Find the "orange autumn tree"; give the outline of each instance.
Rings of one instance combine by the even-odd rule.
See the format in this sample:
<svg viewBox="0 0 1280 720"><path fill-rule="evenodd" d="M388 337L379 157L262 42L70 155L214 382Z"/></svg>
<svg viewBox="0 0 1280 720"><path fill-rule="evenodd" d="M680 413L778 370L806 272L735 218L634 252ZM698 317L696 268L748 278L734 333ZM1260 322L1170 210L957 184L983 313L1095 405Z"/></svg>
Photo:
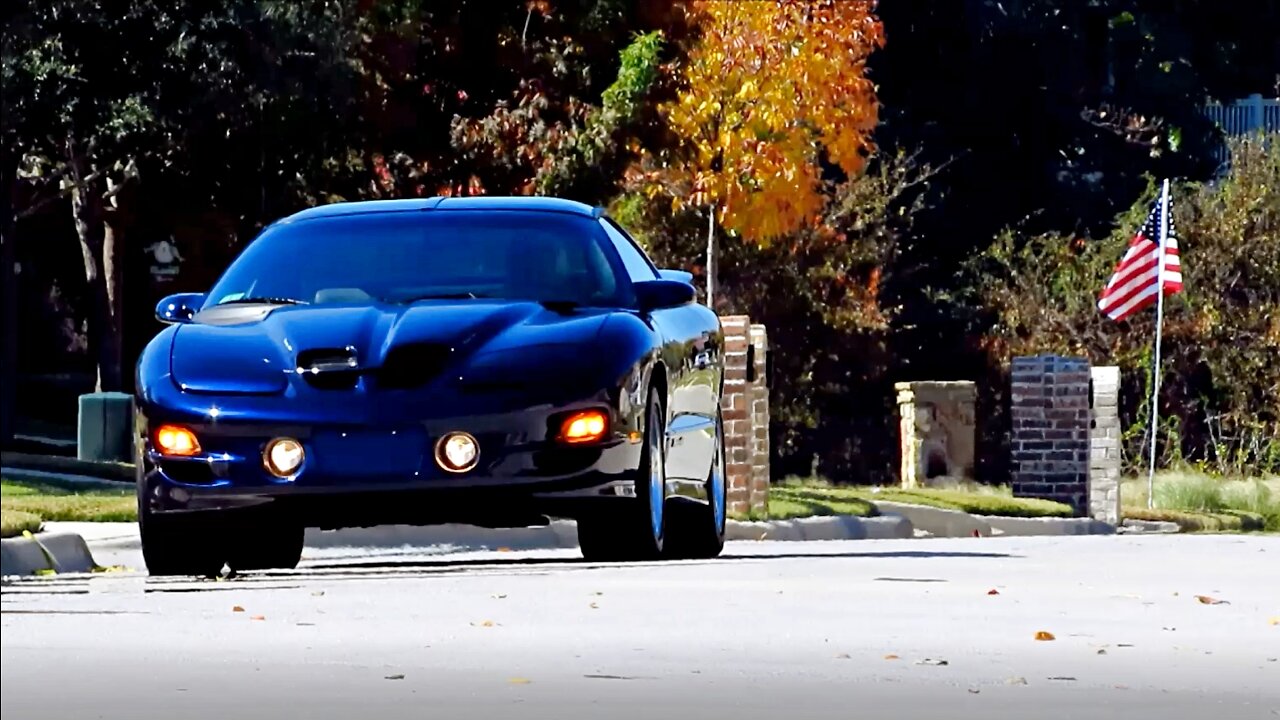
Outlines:
<svg viewBox="0 0 1280 720"><path fill-rule="evenodd" d="M687 189L687 195L677 200L708 209L707 292L710 306L714 279L714 222L760 246L798 229L819 215L825 203L819 160L823 156L852 176L860 172L872 145L870 136L877 123L878 107L874 86L865 73L868 56L884 43L883 26L873 13L875 0L700 0L690 5L701 34L697 44L677 70L678 96L659 110L680 141L677 160L666 165L666 181Z"/></svg>

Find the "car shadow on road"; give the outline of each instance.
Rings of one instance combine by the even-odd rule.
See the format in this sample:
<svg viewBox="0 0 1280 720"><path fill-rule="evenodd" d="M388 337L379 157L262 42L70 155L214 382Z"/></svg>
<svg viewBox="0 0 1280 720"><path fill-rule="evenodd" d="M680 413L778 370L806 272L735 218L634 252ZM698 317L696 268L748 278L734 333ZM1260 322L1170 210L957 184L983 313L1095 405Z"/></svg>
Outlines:
<svg viewBox="0 0 1280 720"><path fill-rule="evenodd" d="M559 566L576 569L603 569L625 567L676 567L700 565L729 564L736 562L774 562L792 560L909 559L942 559L953 558L976 559L1018 559L1023 556L1009 553L987 552L886 551L882 552L735 554L707 560L669 560L626 562L607 562L591 561L581 558L547 557L417 559L400 559L383 557L368 561L307 563L302 569L314 571L401 570L419 569L424 570L455 571L476 568Z"/></svg>

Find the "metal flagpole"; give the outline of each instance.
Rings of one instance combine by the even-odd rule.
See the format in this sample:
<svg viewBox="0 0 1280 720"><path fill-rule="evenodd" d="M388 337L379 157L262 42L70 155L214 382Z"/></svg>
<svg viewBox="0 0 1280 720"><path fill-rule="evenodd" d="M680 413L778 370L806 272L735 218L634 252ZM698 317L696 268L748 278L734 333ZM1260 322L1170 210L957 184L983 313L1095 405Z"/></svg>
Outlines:
<svg viewBox="0 0 1280 720"><path fill-rule="evenodd" d="M1155 471L1158 425L1158 404L1160 380L1161 347L1165 267L1166 248L1169 230L1169 204L1170 182L1166 179L1163 183L1161 199L1157 279L1157 319L1152 380L1150 458L1148 484L1148 509L1154 508L1154 475Z"/></svg>

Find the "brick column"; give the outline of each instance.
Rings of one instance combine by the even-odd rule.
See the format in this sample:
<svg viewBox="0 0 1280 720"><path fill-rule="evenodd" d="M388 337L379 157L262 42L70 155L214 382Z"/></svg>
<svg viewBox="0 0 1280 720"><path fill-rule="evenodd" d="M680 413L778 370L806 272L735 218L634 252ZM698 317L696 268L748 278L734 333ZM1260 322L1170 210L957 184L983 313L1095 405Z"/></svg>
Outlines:
<svg viewBox="0 0 1280 720"><path fill-rule="evenodd" d="M1014 358L1012 368L1012 488L1015 496L1043 498L1066 503L1073 507L1077 515L1084 516L1089 512L1088 482L1090 443L1090 410L1089 405L1090 371L1088 362L1081 359L1044 355Z"/></svg>
<svg viewBox="0 0 1280 720"><path fill-rule="evenodd" d="M724 387L722 399L722 410L725 434L727 474L727 509L730 514L746 515L751 507L752 453L753 428L752 415L748 410L752 393L748 383L748 352L750 325L748 316L727 316L721 318L724 335Z"/></svg>
<svg viewBox="0 0 1280 720"><path fill-rule="evenodd" d="M768 365L767 360L769 350L766 327L761 324L752 324L749 328L749 339L753 353L753 371L750 383L750 411L752 430L751 452L752 474L749 495L749 508L762 517L767 517L770 476L769 419L769 392L767 372Z"/></svg>
<svg viewBox="0 0 1280 720"><path fill-rule="evenodd" d="M975 414L976 384L969 381L938 382L923 381L919 382L900 382L895 384L900 415L900 483L903 488L926 487L933 478L972 479L974 473L976 426Z"/></svg>
<svg viewBox="0 0 1280 720"><path fill-rule="evenodd" d="M1092 420L1090 434L1089 495L1089 513L1094 519L1114 525L1120 524L1120 485L1121 465L1120 444L1121 426L1118 409L1120 377L1119 367L1092 367Z"/></svg>

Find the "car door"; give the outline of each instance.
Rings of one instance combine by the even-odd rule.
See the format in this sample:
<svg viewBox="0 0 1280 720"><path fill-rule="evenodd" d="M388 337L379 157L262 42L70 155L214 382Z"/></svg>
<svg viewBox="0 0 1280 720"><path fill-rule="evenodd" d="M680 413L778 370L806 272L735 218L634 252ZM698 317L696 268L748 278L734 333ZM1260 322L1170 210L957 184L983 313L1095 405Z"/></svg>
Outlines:
<svg viewBox="0 0 1280 720"><path fill-rule="evenodd" d="M701 483L706 480L714 451L715 421L721 370L721 337L714 313L698 304L679 307L661 309L648 313L647 319L660 339L662 358L668 374L667 417L667 476L674 492L697 496L701 491ZM602 218L600 222L617 250L633 282L660 279L658 270L630 236L610 218Z"/></svg>

